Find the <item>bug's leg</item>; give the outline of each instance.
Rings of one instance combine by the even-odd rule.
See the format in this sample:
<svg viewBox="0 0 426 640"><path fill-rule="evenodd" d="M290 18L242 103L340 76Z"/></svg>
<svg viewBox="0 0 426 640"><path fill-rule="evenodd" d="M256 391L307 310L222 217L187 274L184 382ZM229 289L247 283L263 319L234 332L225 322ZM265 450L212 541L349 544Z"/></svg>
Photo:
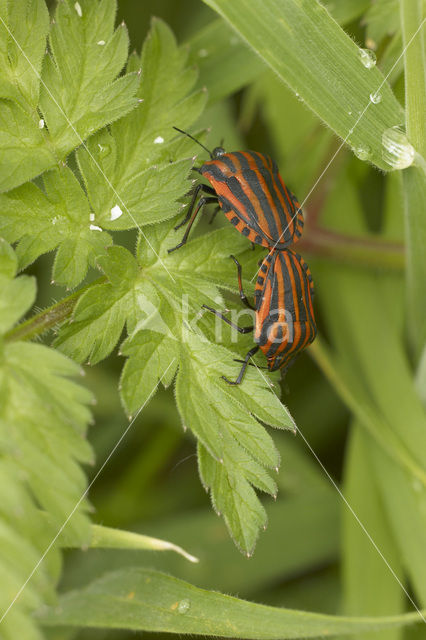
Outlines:
<svg viewBox="0 0 426 640"><path fill-rule="evenodd" d="M168 254L172 252L186 244L190 230L192 226L197 215L204 205L212 203L217 203L217 196L211 196L209 197L202 197L199 201L197 205L192 214L187 226L186 230L180 243L174 247L168 250Z"/></svg>
<svg viewBox="0 0 426 640"><path fill-rule="evenodd" d="M188 207L186 215L183 221L174 227L174 230L178 230L181 227L188 223L190 218L196 201L200 193L203 192L211 195L215 195L215 191L210 187L203 184L199 184L195 187L191 201Z"/></svg>
<svg viewBox="0 0 426 640"><path fill-rule="evenodd" d="M238 376L236 380L235 381L231 381L224 376L221 376L223 380L224 380L230 385L239 385L241 382L244 375L246 369L249 363L250 358L258 351L259 347L257 344L256 346L251 349L246 355L242 366Z"/></svg>
<svg viewBox="0 0 426 640"><path fill-rule="evenodd" d="M269 370L267 366L260 366L254 363L248 362L248 366L250 366L254 367L258 369L265 370ZM234 358L233 360L236 362L240 363L244 363L245 361L241 359Z"/></svg>
<svg viewBox="0 0 426 640"><path fill-rule="evenodd" d="M256 310L248 300L243 290L242 283L242 269L241 265L235 257L235 256L231 255L230 257L232 258L237 267L238 271L238 277L239 293L241 300L245 306L253 310Z"/></svg>
<svg viewBox="0 0 426 640"><path fill-rule="evenodd" d="M209 221L209 224L212 224L216 216L220 209L220 206L218 206L214 211Z"/></svg>
<svg viewBox="0 0 426 640"><path fill-rule="evenodd" d="M202 305L202 308L207 309L225 322L234 329L238 331L238 332L242 334L246 334L251 332L254 330L254 326L242 327L238 327L240 326L236 325L227 318L220 312L206 305Z"/></svg>

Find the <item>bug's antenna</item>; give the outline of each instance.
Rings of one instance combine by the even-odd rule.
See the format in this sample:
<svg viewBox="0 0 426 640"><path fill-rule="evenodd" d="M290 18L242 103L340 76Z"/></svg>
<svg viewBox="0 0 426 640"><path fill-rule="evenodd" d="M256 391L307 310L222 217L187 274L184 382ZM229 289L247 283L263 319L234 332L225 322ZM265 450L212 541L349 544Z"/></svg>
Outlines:
<svg viewBox="0 0 426 640"><path fill-rule="evenodd" d="M210 157L213 158L213 156L212 152L199 141L197 139L187 132L178 128L178 127L173 126L174 129L179 132L185 135L191 139L199 145L205 150L209 153Z"/></svg>

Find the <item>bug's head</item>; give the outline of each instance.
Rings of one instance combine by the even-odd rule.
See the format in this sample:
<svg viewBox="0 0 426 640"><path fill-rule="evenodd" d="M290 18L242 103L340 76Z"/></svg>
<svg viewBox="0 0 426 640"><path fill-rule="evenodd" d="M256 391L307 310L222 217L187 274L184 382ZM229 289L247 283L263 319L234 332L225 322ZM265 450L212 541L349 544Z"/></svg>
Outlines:
<svg viewBox="0 0 426 640"><path fill-rule="evenodd" d="M210 155L211 155L211 158L214 159L218 158L224 155L226 152L224 148L220 146L214 148Z"/></svg>

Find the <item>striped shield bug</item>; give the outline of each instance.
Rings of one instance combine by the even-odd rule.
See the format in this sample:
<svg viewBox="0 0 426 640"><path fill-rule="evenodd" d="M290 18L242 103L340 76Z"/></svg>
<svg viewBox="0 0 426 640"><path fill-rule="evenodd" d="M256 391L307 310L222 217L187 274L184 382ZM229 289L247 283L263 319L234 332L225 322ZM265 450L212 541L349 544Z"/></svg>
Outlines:
<svg viewBox="0 0 426 640"><path fill-rule="evenodd" d="M211 186L201 183L196 186L185 218L175 229L187 224L186 230L180 243L168 251L175 251L186 243L192 226L200 210L207 204L216 203L236 229L254 243L272 249L282 250L298 240L301 235L304 223L302 211L297 199L286 186L279 173L277 165L269 156L253 151L239 151L227 153L221 146L210 151L201 143L188 133L174 127L178 131L189 137L209 153L211 159L195 170L209 182Z"/></svg>
<svg viewBox="0 0 426 640"><path fill-rule="evenodd" d="M254 340L256 344L246 355L237 379L233 382L222 376L229 385L240 385L250 359L260 348L267 360L268 371L286 370L297 355L315 339L316 329L313 307L314 286L310 270L301 256L290 250L270 252L261 263L255 287L255 306L253 307L247 299L242 288L242 275L241 266L235 257L231 256L237 266L240 297L244 304L255 311L255 325L247 327L238 327L221 313L205 305L204 307L219 317L242 334L254 331Z"/></svg>

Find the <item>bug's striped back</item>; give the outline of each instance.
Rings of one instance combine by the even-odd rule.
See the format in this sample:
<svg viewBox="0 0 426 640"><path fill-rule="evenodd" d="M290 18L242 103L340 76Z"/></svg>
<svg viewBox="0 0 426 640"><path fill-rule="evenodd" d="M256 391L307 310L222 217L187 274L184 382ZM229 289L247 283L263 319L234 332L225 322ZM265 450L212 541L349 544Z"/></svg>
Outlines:
<svg viewBox="0 0 426 640"><path fill-rule="evenodd" d="M253 151L237 151L229 153L224 153L201 166L200 172L210 183L218 196L219 204L226 216L235 227L252 242L269 248L284 249L299 239L304 225L302 210L296 198L286 186L279 173L277 165L269 156Z"/></svg>
<svg viewBox="0 0 426 640"><path fill-rule="evenodd" d="M259 270L255 293L256 309L256 322L254 340L258 344L268 360L268 369L272 371L282 368L286 368L294 357L314 340L316 333L316 327L312 303L314 291L312 276L308 267L301 256L290 250L284 251L274 251L266 256Z"/></svg>

